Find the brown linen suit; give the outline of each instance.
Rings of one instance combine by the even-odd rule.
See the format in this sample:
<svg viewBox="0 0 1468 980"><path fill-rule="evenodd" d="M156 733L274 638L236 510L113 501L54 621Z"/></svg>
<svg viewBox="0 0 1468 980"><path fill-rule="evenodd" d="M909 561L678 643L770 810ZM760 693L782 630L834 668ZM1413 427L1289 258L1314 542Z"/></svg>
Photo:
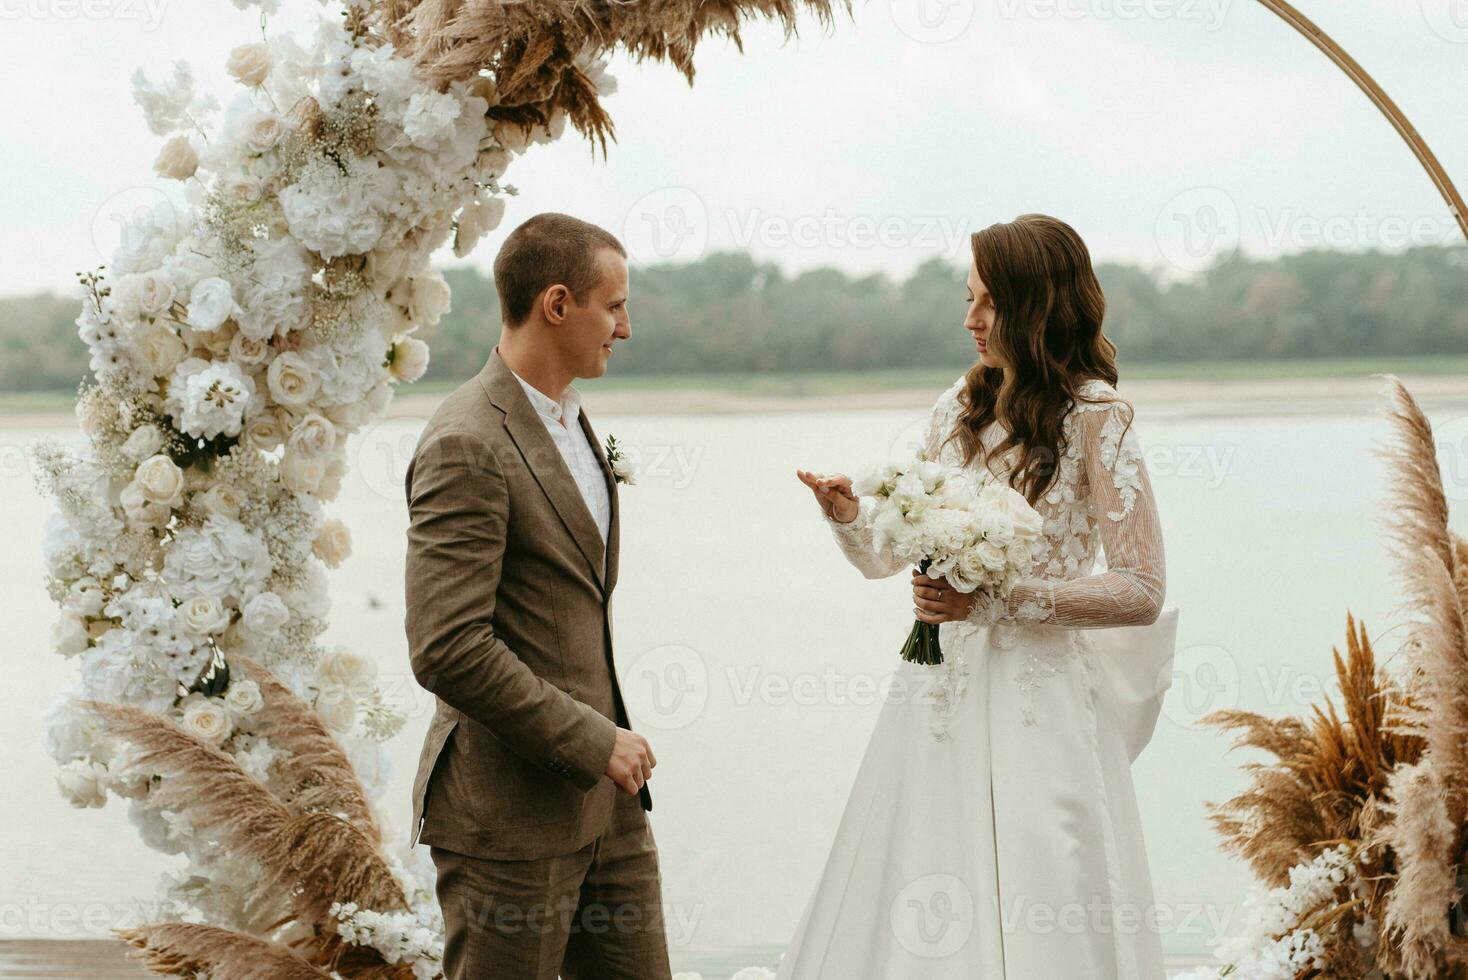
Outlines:
<svg viewBox="0 0 1468 980"><path fill-rule="evenodd" d="M616 483L584 412L580 422L607 478L612 517L606 544L545 424L496 349L478 374L446 397L421 435L404 479L410 516L406 566L406 629L413 674L435 696L436 708L422 751L413 791L412 841L431 844L446 927L445 970L450 980L488 978L649 978L669 977L655 845L644 811L652 808L646 785L635 800L605 775L617 727L630 728L613 664L609 606L616 579L619 532ZM597 913L622 925L582 928L567 919L610 904L622 914ZM558 921L535 923L549 911Z"/></svg>

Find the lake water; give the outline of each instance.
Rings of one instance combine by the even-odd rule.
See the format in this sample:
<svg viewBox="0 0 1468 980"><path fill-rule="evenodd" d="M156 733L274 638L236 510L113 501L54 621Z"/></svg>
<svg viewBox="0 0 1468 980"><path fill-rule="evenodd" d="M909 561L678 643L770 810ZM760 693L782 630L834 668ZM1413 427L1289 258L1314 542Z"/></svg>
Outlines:
<svg viewBox="0 0 1468 980"><path fill-rule="evenodd" d="M622 491L623 555L614 611L618 669L635 723L658 753L652 823L659 844L675 967L712 969L716 957L773 963L819 873L880 703L869 692L891 671L911 618L905 576L868 583L843 561L793 469L857 470L912 434L919 412L848 411L728 416L595 418L599 430L641 450L643 481ZM1369 450L1387 437L1386 423L1368 410L1353 415L1228 418L1171 417L1142 411L1138 421L1166 533L1168 604L1180 607L1178 671L1158 733L1134 767L1158 901L1170 912L1163 941L1172 954L1204 952L1217 933L1235 931L1250 875L1218 850L1203 804L1235 793L1245 782L1225 737L1191 723L1209 710L1236 705L1273 713L1299 713L1332 685L1331 648L1342 644L1347 609L1364 620L1385 655L1402 634L1388 614L1401 599L1389 571L1377 519L1384 490L1382 464ZM101 810L74 811L58 795L41 742L41 714L76 669L48 650L54 608L42 589L41 526L52 505L35 492L23 447L42 430L0 429L7 559L0 573L0 610L9 626L0 722L8 785L0 800L0 937L104 935L132 898L151 898L157 874L177 862L143 848L117 800ZM400 476L422 420L388 419L353 440L353 472L330 511L350 526L355 553L333 577L333 624L324 639L370 653L410 719L391 749L394 834L407 827L409 786L431 705L410 680L402 628L405 513ZM1457 432L1466 417L1458 410L1433 414L1438 431ZM1455 526L1463 532L1468 481L1457 480Z"/></svg>

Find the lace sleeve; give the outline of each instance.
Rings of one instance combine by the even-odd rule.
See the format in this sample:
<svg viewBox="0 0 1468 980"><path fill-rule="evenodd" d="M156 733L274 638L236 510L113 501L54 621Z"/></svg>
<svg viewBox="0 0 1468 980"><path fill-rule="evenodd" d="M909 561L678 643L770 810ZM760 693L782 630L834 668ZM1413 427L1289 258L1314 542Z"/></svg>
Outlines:
<svg viewBox="0 0 1468 980"><path fill-rule="evenodd" d="M847 560L869 579L889 577L908 567L909 563L892 555L889 550L877 550L873 539L872 524L875 513L875 502L864 497L859 503L858 515L849 523L841 523L829 517L824 518ZM952 429L956 415L958 393L964 381L961 377L935 403L930 413L924 437L924 454L931 459L936 458L941 445Z"/></svg>
<svg viewBox="0 0 1468 980"><path fill-rule="evenodd" d="M1080 425L1083 463L1089 489L1092 516L1097 523L1107 565L1106 571L1070 580L1028 579L1017 583L1005 601L984 592L979 593L969 621L977 623L1050 624L1078 629L1155 623L1165 594L1165 559L1160 524L1149 477L1131 419L1131 409L1119 400L1107 406L1082 406Z"/></svg>

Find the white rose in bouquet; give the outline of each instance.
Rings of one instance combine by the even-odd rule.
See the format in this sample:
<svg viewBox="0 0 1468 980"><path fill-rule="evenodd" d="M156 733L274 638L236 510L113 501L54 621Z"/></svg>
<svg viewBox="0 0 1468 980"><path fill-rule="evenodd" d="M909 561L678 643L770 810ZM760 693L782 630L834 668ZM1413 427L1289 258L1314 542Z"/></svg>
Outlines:
<svg viewBox="0 0 1468 980"><path fill-rule="evenodd" d="M264 706L263 697L256 682L252 680L245 679L241 680L232 680L224 695L224 703L232 714L240 718L246 718L259 712Z"/></svg>
<svg viewBox="0 0 1468 980"><path fill-rule="evenodd" d="M314 457L329 457L337 443L336 427L328 418L316 412L312 412L305 415L293 428L287 443L289 447L307 456Z"/></svg>
<svg viewBox="0 0 1468 980"><path fill-rule="evenodd" d="M242 504L242 499L234 487L224 483L215 483L194 498L194 503L207 514L234 519L239 517Z"/></svg>
<svg viewBox="0 0 1468 980"><path fill-rule="evenodd" d="M214 596L200 595L188 599L180 606L179 611L186 628L200 636L221 633L229 626L230 616L220 599Z"/></svg>
<svg viewBox="0 0 1468 980"><path fill-rule="evenodd" d="M194 175L199 167L199 155L185 135L176 135L166 142L155 162L155 170L159 175L170 179L185 180Z"/></svg>
<svg viewBox="0 0 1468 980"><path fill-rule="evenodd" d="M239 83L248 87L255 87L264 83L271 71L272 61L269 50L265 44L255 43L233 48L226 62L226 69Z"/></svg>
<svg viewBox="0 0 1468 980"><path fill-rule="evenodd" d="M351 549L350 533L345 523L338 518L331 518L325 522L320 533L313 542L313 551L329 568L336 568L350 555Z"/></svg>
<svg viewBox="0 0 1468 980"><path fill-rule="evenodd" d="M199 281L192 289L188 305L187 324L198 331L212 331L218 329L223 323L237 312L231 285L227 280L216 276Z"/></svg>
<svg viewBox="0 0 1468 980"><path fill-rule="evenodd" d="M221 744L233 731L233 720L222 699L210 698L196 693L188 696L181 705L183 710L181 726L187 732L215 745Z"/></svg>
<svg viewBox="0 0 1468 980"><path fill-rule="evenodd" d="M136 527L162 528L167 525L172 515L172 509L169 504L155 501L149 498L135 480L128 483L120 493L119 502L128 523Z"/></svg>
<svg viewBox="0 0 1468 980"><path fill-rule="evenodd" d="M125 441L122 448L124 455L137 463L157 453L163 447L164 437L160 429L152 424L146 424L134 430Z"/></svg>
<svg viewBox="0 0 1468 980"><path fill-rule="evenodd" d="M281 484L288 489L298 493L315 493L326 475L327 461L320 457L309 456L296 447L288 446L281 460L280 467Z"/></svg>
<svg viewBox="0 0 1468 980"><path fill-rule="evenodd" d="M155 454L139 464L135 472L134 481L146 498L151 501L173 507L179 506L182 502L185 480L183 472L168 455Z"/></svg>
<svg viewBox="0 0 1468 980"><path fill-rule="evenodd" d="M395 379L402 382L411 383L422 377L426 371L429 361L430 350L427 344L416 338L408 337L397 342L391 349L390 372Z"/></svg>
<svg viewBox="0 0 1468 980"><path fill-rule="evenodd" d="M317 665L317 673L324 681L350 687L359 683L370 682L377 676L377 665L374 661L344 646L336 646L323 655Z"/></svg>
<svg viewBox="0 0 1468 980"><path fill-rule="evenodd" d="M263 591L245 604L242 613L243 624L250 632L262 636L270 635L284 627L289 620L289 610L280 596L270 591Z"/></svg>
<svg viewBox="0 0 1468 980"><path fill-rule="evenodd" d="M161 271L151 270L121 277L114 288L113 295L118 312L126 318L133 319L156 316L168 309L176 297L177 290L173 284Z"/></svg>
<svg viewBox="0 0 1468 980"><path fill-rule="evenodd" d="M303 408L310 404L320 390L320 375L307 359L295 351L286 351L276 356L267 369L267 382L271 395L279 404L294 408Z"/></svg>
<svg viewBox="0 0 1468 980"><path fill-rule="evenodd" d="M316 700L315 708L322 721L328 728L341 733L348 733L354 728L356 714L356 703L348 689L341 684L329 684L322 687Z"/></svg>
<svg viewBox="0 0 1468 980"><path fill-rule="evenodd" d="M89 633L86 620L82 615L64 611L52 627L52 644L56 652L66 657L76 656L86 651L89 644Z"/></svg>

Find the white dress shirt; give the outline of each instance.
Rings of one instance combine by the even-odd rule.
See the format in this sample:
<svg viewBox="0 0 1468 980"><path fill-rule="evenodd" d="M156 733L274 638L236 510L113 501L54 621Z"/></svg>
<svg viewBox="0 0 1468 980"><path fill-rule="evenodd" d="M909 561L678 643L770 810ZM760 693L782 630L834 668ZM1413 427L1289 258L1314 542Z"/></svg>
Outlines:
<svg viewBox="0 0 1468 980"><path fill-rule="evenodd" d="M610 498L605 476L596 454L580 424L581 396L573 386L567 387L559 403L515 374L517 379L540 417L575 480L582 497L601 532L603 543L607 546L610 524Z"/></svg>

